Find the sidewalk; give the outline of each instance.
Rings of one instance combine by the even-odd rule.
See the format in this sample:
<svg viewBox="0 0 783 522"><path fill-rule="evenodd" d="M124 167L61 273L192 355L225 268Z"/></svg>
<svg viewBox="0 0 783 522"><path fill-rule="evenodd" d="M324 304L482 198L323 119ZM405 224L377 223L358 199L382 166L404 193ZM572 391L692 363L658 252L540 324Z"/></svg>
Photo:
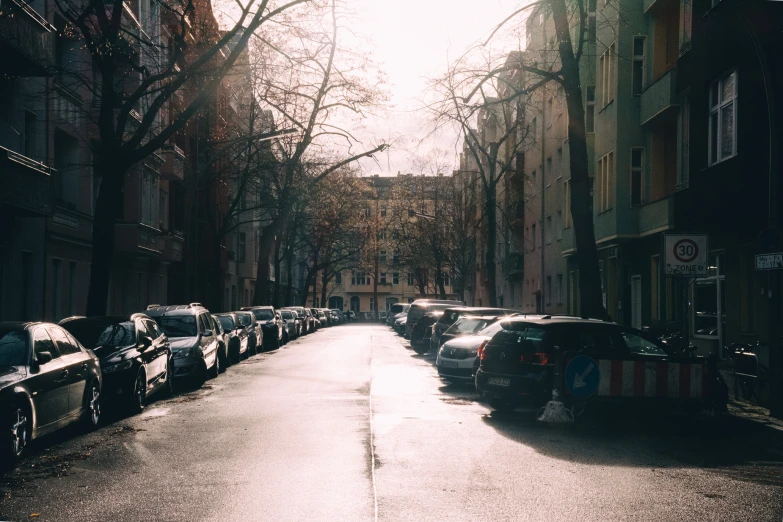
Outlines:
<svg viewBox="0 0 783 522"><path fill-rule="evenodd" d="M730 400L728 406L728 413L735 417L759 423L778 430L783 431L783 420L769 416L769 410L765 408L749 402L738 400Z"/></svg>

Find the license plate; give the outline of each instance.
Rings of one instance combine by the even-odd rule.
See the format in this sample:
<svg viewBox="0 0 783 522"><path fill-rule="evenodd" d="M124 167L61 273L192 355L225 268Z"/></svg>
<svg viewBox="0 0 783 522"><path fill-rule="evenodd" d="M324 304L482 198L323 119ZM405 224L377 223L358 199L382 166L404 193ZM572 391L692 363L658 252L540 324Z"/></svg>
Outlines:
<svg viewBox="0 0 783 522"><path fill-rule="evenodd" d="M458 363L453 361L443 361L443 359L440 363L441 366L447 368L456 368L458 367Z"/></svg>
<svg viewBox="0 0 783 522"><path fill-rule="evenodd" d="M502 386L506 387L510 385L510 379L506 378L490 377L488 380L488 384L498 386Z"/></svg>

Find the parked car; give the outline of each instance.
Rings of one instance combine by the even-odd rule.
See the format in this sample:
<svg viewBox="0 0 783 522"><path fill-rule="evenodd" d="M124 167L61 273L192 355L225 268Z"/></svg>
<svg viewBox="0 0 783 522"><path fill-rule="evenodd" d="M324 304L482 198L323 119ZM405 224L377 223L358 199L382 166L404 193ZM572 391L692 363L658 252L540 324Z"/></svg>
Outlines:
<svg viewBox="0 0 783 522"><path fill-rule="evenodd" d="M247 356L255 355L258 351L258 348L263 341L262 333L260 328L257 324L254 316L251 312L243 311L236 311L234 313L245 328L248 335L248 347Z"/></svg>
<svg viewBox="0 0 783 522"><path fill-rule="evenodd" d="M216 315L223 329L229 335L228 348L229 358L232 364L238 364L248 350L249 339L247 330L235 314L230 312Z"/></svg>
<svg viewBox="0 0 783 522"><path fill-rule="evenodd" d="M407 313L397 314L402 316L395 320L394 328L398 335L403 336L405 332L407 323Z"/></svg>
<svg viewBox="0 0 783 522"><path fill-rule="evenodd" d="M345 321L344 320L344 319L341 312L340 311L335 309L331 309L330 311L329 309L330 315L330 316L334 324L340 324Z"/></svg>
<svg viewBox="0 0 783 522"><path fill-rule="evenodd" d="M490 315L494 316L509 315L516 313L514 310L498 308L480 307L467 307L462 306L458 307L450 308L445 309L443 314L433 326L430 349L436 351L445 341L441 339L441 335L462 316L469 315Z"/></svg>
<svg viewBox="0 0 783 522"><path fill-rule="evenodd" d="M327 327L331 324L324 310L325 309L312 309L316 319L320 322L320 327Z"/></svg>
<svg viewBox="0 0 783 522"><path fill-rule="evenodd" d="M408 319L406 323L405 338L410 339L411 332L416 323L424 314L433 311L443 310L457 306L464 306L464 303L460 301L442 301L421 299L413 302L408 311Z"/></svg>
<svg viewBox="0 0 783 522"><path fill-rule="evenodd" d="M216 315L211 315L214 331L218 340L219 371L222 373L230 366L231 362L229 354L229 348L228 348L230 337L230 333L223 328Z"/></svg>
<svg viewBox="0 0 783 522"><path fill-rule="evenodd" d="M144 409L149 397L160 391L173 392L173 369L172 354L169 340L154 320L144 314L137 313L129 316L72 317L61 320L59 324L85 347L91 350L99 359L102 375L102 391L104 398L115 398L120 400L135 413L140 413Z"/></svg>
<svg viewBox="0 0 783 522"><path fill-rule="evenodd" d="M308 329L309 327L308 333L312 333L316 331L317 327L317 321L315 317L309 308L303 308L304 313L308 324Z"/></svg>
<svg viewBox="0 0 783 522"><path fill-rule="evenodd" d="M389 326L393 326L396 319L399 314L407 310L410 305L402 303L396 303L392 304L386 316L386 324Z"/></svg>
<svg viewBox="0 0 783 522"><path fill-rule="evenodd" d="M299 318L293 310L282 309L279 313L280 313L284 328L283 335L283 342L286 343L297 338L300 334L301 323Z"/></svg>
<svg viewBox="0 0 783 522"><path fill-rule="evenodd" d="M314 328L313 331L316 331L322 327L327 325L322 325L319 318L318 317L318 313L316 309L314 308L310 308L305 310L309 311L312 317L312 320Z"/></svg>
<svg viewBox="0 0 783 522"><path fill-rule="evenodd" d="M559 352L569 365L579 359L579 372L571 377L583 392L572 394L565 385L562 401L577 414L588 406L630 404L638 408L650 404L665 405L672 409L684 409L692 413L704 408L714 412L725 411L729 392L718 371L710 371L706 358L669 354L663 345L645 339L641 331L609 322L569 317L544 316L537 318L509 318L501 321L502 328L479 351L480 365L475 377L477 392L486 397L494 410L510 410L520 406L539 409L551 399L554 366ZM568 383L569 367L565 366L563 383Z"/></svg>
<svg viewBox="0 0 783 522"><path fill-rule="evenodd" d="M437 353L436 365L440 376L452 382L473 382L475 373L478 366L478 352L481 345L489 340L502 328L500 320L496 320L473 335L462 335L446 341L439 349Z"/></svg>
<svg viewBox="0 0 783 522"><path fill-rule="evenodd" d="M169 340L173 357L175 382L179 379L192 379L197 386L201 386L209 375L216 378L220 370L220 360L218 356L218 339L212 327L211 316L208 310L198 303L193 303L186 305L157 306L151 304L145 313L154 320Z"/></svg>
<svg viewBox="0 0 783 522"><path fill-rule="evenodd" d="M299 323L300 323L298 336L306 335L311 332L312 325L310 320L305 313L305 309L302 307L285 307L284 309L290 310L297 314Z"/></svg>
<svg viewBox="0 0 783 522"><path fill-rule="evenodd" d="M430 347L430 338L432 331L432 325L436 323L442 314L442 310L428 312L419 319L411 331L410 338L410 346L420 355L428 352Z"/></svg>
<svg viewBox="0 0 783 522"><path fill-rule="evenodd" d="M273 349L279 348L282 343L283 337L283 328L282 319L272 306L255 306L253 307L243 307L242 310L252 312L258 325L259 325L262 331L264 345L271 347Z"/></svg>
<svg viewBox="0 0 783 522"><path fill-rule="evenodd" d="M60 327L50 323L17 323L2 322L0 326L0 408L2 427L0 438L0 459L7 463L13 463L24 455L30 441L81 419L91 429L99 424L101 411L102 376L98 356L84 347L69 333Z"/></svg>

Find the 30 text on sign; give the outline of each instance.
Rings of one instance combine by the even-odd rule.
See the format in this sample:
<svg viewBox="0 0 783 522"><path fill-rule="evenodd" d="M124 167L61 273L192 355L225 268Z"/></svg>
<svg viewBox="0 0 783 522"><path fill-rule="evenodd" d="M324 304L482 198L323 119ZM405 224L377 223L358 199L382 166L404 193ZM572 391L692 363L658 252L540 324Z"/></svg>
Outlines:
<svg viewBox="0 0 783 522"><path fill-rule="evenodd" d="M704 277L708 275L708 243L706 234L665 234L663 244L664 256L664 276L669 277Z"/></svg>

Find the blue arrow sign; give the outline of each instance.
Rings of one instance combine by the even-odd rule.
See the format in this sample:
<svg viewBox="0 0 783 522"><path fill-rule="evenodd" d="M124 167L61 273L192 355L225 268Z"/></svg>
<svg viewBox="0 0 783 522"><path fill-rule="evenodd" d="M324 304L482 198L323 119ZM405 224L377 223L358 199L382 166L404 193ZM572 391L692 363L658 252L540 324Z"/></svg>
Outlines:
<svg viewBox="0 0 783 522"><path fill-rule="evenodd" d="M596 393L600 382L600 372L597 362L590 357L583 355L579 355L570 361L566 369L565 376L566 386L573 397L584 399L589 397Z"/></svg>

